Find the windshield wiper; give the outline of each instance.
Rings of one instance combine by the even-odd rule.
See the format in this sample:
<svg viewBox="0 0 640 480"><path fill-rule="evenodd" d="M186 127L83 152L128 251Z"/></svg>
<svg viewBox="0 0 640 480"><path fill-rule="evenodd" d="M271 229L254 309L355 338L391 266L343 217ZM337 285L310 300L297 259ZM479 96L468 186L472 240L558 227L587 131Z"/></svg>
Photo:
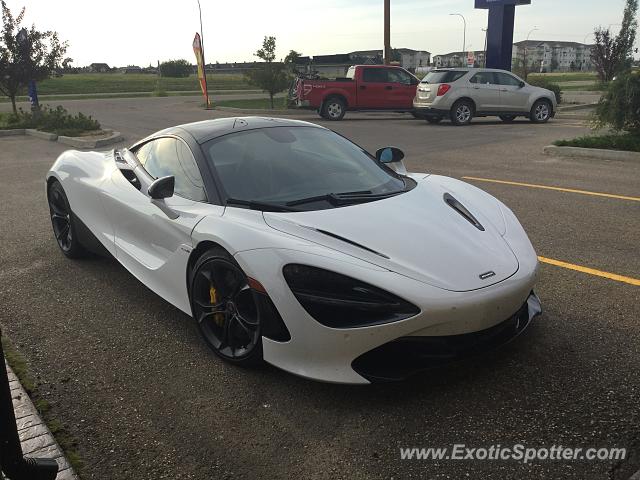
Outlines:
<svg viewBox="0 0 640 480"><path fill-rule="evenodd" d="M312 203L326 201L335 206L342 206L349 205L354 203L374 201L391 197L403 193L403 191L375 194L370 191L359 191L357 192L331 193L302 199L288 202L287 201L286 206L290 207Z"/></svg>
<svg viewBox="0 0 640 480"><path fill-rule="evenodd" d="M287 203L287 205L249 200L245 200L232 198L228 198L225 203L230 206L235 206L246 207L250 209L262 211L279 212L296 212L301 211L297 209L291 208Z"/></svg>

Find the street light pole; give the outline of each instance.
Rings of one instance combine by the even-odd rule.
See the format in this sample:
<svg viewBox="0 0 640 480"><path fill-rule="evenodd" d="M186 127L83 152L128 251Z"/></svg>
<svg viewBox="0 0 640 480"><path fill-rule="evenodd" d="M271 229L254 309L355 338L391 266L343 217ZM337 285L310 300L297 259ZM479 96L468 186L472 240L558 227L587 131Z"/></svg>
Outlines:
<svg viewBox="0 0 640 480"><path fill-rule="evenodd" d="M534 28L530 30L527 36L525 44L524 53L524 66L523 64L524 80L526 81L528 78L528 63L527 65L528 44L531 34L535 31L539 31L538 27L534 26Z"/></svg>
<svg viewBox="0 0 640 480"><path fill-rule="evenodd" d="M205 90L205 94L207 101L206 109L210 108L210 103L208 90L207 75L206 68L205 51L203 33L202 13L201 9L200 0L197 0L198 5L199 9L200 29L200 35L202 56L203 66L203 70Z"/></svg>
<svg viewBox="0 0 640 480"><path fill-rule="evenodd" d="M466 19L463 14L457 13L451 13L450 16L460 16L463 20L464 24L463 41L463 45L462 52L464 53L466 46L466 32L467 26Z"/></svg>
<svg viewBox="0 0 640 480"><path fill-rule="evenodd" d="M384 0L384 61L385 65L389 65L391 62L391 53L390 30L390 0Z"/></svg>

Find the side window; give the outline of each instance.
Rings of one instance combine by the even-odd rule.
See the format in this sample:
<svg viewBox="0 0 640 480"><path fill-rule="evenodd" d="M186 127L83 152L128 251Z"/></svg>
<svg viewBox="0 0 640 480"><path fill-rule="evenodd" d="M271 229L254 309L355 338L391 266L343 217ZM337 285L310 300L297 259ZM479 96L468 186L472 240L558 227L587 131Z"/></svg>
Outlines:
<svg viewBox="0 0 640 480"><path fill-rule="evenodd" d="M478 72L475 76L470 79L471 84L472 83L479 84L494 84L496 83L493 72Z"/></svg>
<svg viewBox="0 0 640 480"><path fill-rule="evenodd" d="M388 83L387 69L383 68L364 68L363 75L363 82L380 83Z"/></svg>
<svg viewBox="0 0 640 480"><path fill-rule="evenodd" d="M206 201L206 197L202 178L189 148L181 141L171 138L162 138L150 142L137 151L137 156L149 174L155 178L160 178L166 176L175 176L175 194L181 197L200 202ZM141 157L141 153L145 157L144 161ZM149 146L148 150L143 148Z"/></svg>
<svg viewBox="0 0 640 480"><path fill-rule="evenodd" d="M503 73L495 73L499 85L508 86L519 86L521 82L514 77L510 75Z"/></svg>
<svg viewBox="0 0 640 480"><path fill-rule="evenodd" d="M150 151L152 147L152 142L145 144L134 152L134 153L142 165L144 166L148 159Z"/></svg>
<svg viewBox="0 0 640 480"><path fill-rule="evenodd" d="M412 77L406 72L402 70L398 69L388 69L388 81L402 84L407 85L411 85L412 81Z"/></svg>

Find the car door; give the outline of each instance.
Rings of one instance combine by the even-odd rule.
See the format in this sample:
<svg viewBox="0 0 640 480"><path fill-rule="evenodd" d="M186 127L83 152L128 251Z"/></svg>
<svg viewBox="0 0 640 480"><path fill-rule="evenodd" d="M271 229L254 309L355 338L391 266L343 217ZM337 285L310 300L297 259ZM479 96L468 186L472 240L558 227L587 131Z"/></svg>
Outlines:
<svg viewBox="0 0 640 480"><path fill-rule="evenodd" d="M357 95L358 101L358 107L361 109L385 109L389 103L388 97L393 85L388 80L387 69L383 67L373 66L371 67L363 67L362 76L358 86L358 91Z"/></svg>
<svg viewBox="0 0 640 480"><path fill-rule="evenodd" d="M199 221L207 215L222 215L223 208L208 203L201 175L191 150L184 141L176 137L161 137L149 141L133 152L141 164L134 172L140 188L136 188L121 172L115 171L112 177L113 187L105 202L114 230L116 257L123 265L149 288L187 313L191 312L186 289L186 266L192 247L191 233ZM147 188L154 180L166 176L175 176L175 196L162 200L151 199L147 193Z"/></svg>
<svg viewBox="0 0 640 480"><path fill-rule="evenodd" d="M388 69L388 79L392 88L388 97L388 108L411 109L413 106L413 100L415 97L418 80L410 74L404 70L399 68Z"/></svg>
<svg viewBox="0 0 640 480"><path fill-rule="evenodd" d="M523 87L523 82L510 74L499 72L494 73L500 87L500 111L517 112L526 112L527 110L529 95Z"/></svg>
<svg viewBox="0 0 640 480"><path fill-rule="evenodd" d="M476 110L480 112L488 112L499 111L500 105L500 95L499 86L493 72L487 71L480 71L471 77L469 81L471 85L471 94L476 106Z"/></svg>

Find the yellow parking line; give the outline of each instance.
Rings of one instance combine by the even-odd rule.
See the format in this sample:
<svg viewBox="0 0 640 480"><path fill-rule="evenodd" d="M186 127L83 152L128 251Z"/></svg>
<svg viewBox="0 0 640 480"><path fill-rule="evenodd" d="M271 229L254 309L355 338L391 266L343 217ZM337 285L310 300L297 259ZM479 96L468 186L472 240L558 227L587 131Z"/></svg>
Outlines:
<svg viewBox="0 0 640 480"><path fill-rule="evenodd" d="M640 286L640 279L632 278L619 275L573 264L543 257L538 257L539 261L543 263L592 275L612 280L637 286Z"/></svg>
<svg viewBox="0 0 640 480"><path fill-rule="evenodd" d="M619 195L604 193L573 189L525 183L482 178L466 176L462 179L469 180L501 184L534 188L550 190L563 192L610 198L623 200L640 202L640 197L636 197Z"/></svg>

